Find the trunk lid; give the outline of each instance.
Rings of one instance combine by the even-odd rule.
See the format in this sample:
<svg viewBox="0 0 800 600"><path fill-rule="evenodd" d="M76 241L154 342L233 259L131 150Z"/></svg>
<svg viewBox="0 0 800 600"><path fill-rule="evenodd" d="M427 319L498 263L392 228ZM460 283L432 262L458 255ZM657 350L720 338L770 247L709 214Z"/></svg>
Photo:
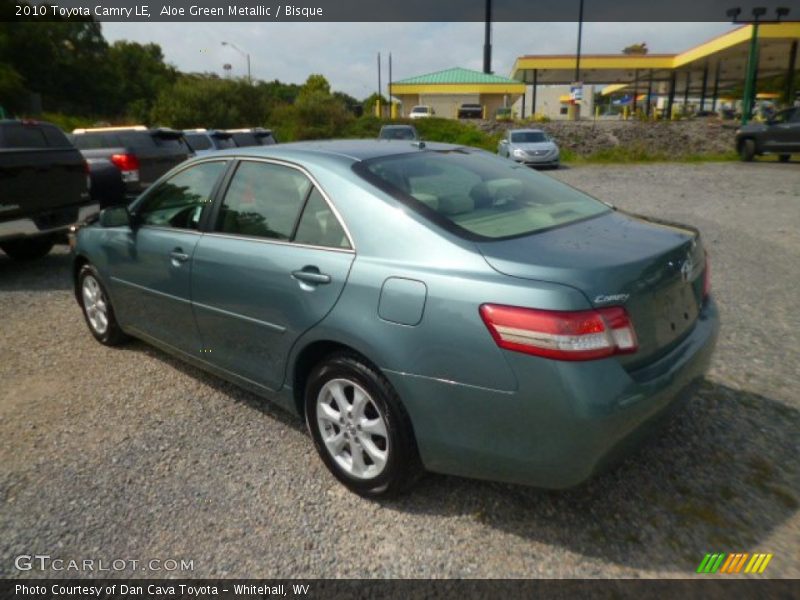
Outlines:
<svg viewBox="0 0 800 600"><path fill-rule="evenodd" d="M685 226L666 223L614 211L591 219L513 239L477 243L479 249L489 264L497 271L518 278L555 282L580 289L594 307L618 305L625 307L633 323L639 343L639 350L634 354L617 357L626 367L633 369L655 360L670 350L695 324L703 298L703 277L705 254L697 231Z"/></svg>

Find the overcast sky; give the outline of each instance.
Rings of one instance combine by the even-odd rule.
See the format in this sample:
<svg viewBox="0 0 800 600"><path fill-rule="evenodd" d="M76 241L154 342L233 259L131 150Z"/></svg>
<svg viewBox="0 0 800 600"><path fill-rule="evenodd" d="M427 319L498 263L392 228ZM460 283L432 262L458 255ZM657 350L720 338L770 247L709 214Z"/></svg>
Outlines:
<svg viewBox="0 0 800 600"><path fill-rule="evenodd" d="M143 43L154 42L161 45L167 61L183 71L211 71L223 74L223 63L231 64L233 76L246 75L246 60L233 49L221 45L222 41L232 42L251 54L252 77L267 80L277 79L289 83L302 83L310 73L321 73L331 82L332 88L362 99L377 89L377 53L381 51L383 62L382 83L386 91L388 53L392 52L394 80L457 66L482 70L483 23L103 23L103 32L109 41L127 39ZM583 35L583 53L617 53L632 43L646 42L652 54L679 52L733 28L729 23L585 23ZM516 57L530 54L575 53L577 23L494 23L493 28L493 71L508 77Z"/></svg>

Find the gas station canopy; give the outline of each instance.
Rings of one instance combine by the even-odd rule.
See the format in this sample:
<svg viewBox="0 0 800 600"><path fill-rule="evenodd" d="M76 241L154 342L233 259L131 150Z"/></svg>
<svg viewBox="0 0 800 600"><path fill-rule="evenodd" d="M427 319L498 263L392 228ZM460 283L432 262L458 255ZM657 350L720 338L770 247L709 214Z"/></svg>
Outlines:
<svg viewBox="0 0 800 600"><path fill-rule="evenodd" d="M745 25L678 54L647 54L643 55L607 54L582 54L580 60L580 74L578 80L585 84L622 84L621 88L637 91L647 90L648 82L669 81L675 77L682 92L705 95L711 91L724 92L743 85L746 75L749 43L752 35L752 25ZM800 36L800 23L796 22L760 24L758 31L758 61L757 76L759 80L784 74L795 69L798 40ZM541 85L568 84L575 81L576 55L531 55L519 57L515 62L512 72L512 78L527 84Z"/></svg>

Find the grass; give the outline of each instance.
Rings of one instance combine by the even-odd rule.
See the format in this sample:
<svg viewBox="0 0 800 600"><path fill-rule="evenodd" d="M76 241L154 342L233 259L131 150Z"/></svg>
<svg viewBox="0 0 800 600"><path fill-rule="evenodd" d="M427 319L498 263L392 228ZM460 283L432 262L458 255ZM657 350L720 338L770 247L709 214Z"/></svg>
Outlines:
<svg viewBox="0 0 800 600"><path fill-rule="evenodd" d="M645 148L621 145L602 149L587 155L581 155L567 148L561 149L561 160L566 163L578 165L583 164L628 164L666 162L684 162L688 163L701 162L722 162L738 160L738 156L734 151L722 153L672 154L661 152L652 152Z"/></svg>

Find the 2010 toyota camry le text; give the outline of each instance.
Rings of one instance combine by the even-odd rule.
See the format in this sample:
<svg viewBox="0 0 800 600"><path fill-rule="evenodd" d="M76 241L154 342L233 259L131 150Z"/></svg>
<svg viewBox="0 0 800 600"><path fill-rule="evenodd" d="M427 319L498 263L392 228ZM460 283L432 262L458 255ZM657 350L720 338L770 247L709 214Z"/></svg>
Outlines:
<svg viewBox="0 0 800 600"><path fill-rule="evenodd" d="M624 455L688 398L708 367L718 332L718 312L709 291L709 258L696 229L624 213L529 168L477 149L416 141L368 140L313 142L224 150L185 162L165 175L128 207L106 208L97 221L81 227L73 244L75 292L93 336L103 344L119 344L128 336L137 337L271 400L303 417L319 454L334 476L355 492L368 496L390 495L406 489L423 470L551 488L573 487Z"/></svg>

